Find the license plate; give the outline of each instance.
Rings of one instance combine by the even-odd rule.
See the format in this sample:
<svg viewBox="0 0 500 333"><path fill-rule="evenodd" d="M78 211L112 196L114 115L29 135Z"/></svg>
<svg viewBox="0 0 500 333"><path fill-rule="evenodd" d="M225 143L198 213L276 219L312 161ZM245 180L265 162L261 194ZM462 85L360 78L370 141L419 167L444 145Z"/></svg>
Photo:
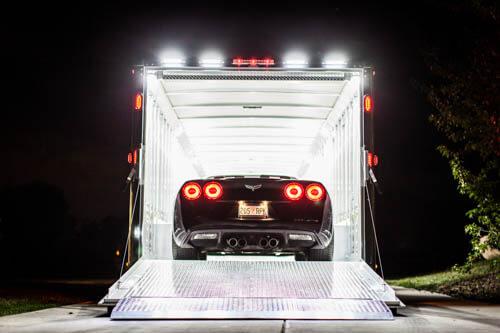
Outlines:
<svg viewBox="0 0 500 333"><path fill-rule="evenodd" d="M240 218L249 217L267 218L268 216L268 209L267 205L263 204L257 205L253 205L244 203L240 203L239 206L239 212L238 214Z"/></svg>

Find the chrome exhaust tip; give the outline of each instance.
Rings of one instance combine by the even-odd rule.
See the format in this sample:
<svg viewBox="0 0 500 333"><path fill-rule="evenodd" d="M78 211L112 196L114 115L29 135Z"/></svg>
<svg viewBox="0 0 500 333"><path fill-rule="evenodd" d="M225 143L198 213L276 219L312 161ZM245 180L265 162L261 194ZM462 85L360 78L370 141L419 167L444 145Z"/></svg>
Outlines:
<svg viewBox="0 0 500 333"><path fill-rule="evenodd" d="M264 238L264 237L260 239L258 245L259 243L259 246L263 248L267 248L269 244L268 240L266 239L268 238Z"/></svg>
<svg viewBox="0 0 500 333"><path fill-rule="evenodd" d="M279 240L275 238L271 238L268 243L269 245L269 247L274 248L276 248L279 244Z"/></svg>
<svg viewBox="0 0 500 333"><path fill-rule="evenodd" d="M247 245L247 241L243 238L242 238L237 241L237 245L239 248L243 248Z"/></svg>
<svg viewBox="0 0 500 333"><path fill-rule="evenodd" d="M227 240L227 244L232 248L236 248L238 245L238 241L237 239L233 237L234 238L230 238Z"/></svg>

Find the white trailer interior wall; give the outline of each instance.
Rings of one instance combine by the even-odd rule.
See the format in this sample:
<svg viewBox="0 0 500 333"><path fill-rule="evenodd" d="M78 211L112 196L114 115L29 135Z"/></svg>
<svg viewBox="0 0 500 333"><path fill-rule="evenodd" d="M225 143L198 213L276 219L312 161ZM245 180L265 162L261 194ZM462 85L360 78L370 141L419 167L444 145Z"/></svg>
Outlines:
<svg viewBox="0 0 500 333"><path fill-rule="evenodd" d="M366 71L361 68L335 70L313 69L296 70L282 69L223 68L219 69L142 67L144 100L139 176L141 243L141 257L110 289L102 304L110 306L117 304L112 314L112 319L154 318L158 319L191 318L362 319L393 319L388 306L401 306L394 292L364 261L364 210L366 171L363 123L363 96ZM267 262L262 259L245 262L230 259L222 262L209 257L207 261L185 261L171 260L171 238L174 201L183 181L217 175L263 175L291 176L323 182L332 200L334 231L334 262Z"/></svg>
<svg viewBox="0 0 500 333"><path fill-rule="evenodd" d="M144 161L140 175L144 190L142 246L145 258L170 258L170 237L175 197L182 183L189 179L218 175L249 175L253 174L284 175L323 182L331 195L335 230L335 259L340 260L360 260L362 252L362 190L364 172L361 160L364 153L361 130L361 103L363 70L337 71L305 71L169 70L153 70L147 73L147 88L145 120L145 137L142 156Z"/></svg>

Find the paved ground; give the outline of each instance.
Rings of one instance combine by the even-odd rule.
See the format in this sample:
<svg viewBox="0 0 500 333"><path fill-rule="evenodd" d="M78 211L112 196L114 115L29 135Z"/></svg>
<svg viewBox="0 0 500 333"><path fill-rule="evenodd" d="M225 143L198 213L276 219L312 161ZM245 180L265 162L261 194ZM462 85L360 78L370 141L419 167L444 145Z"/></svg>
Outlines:
<svg viewBox="0 0 500 333"><path fill-rule="evenodd" d="M427 293L406 289L398 289L397 293L401 300L409 306L401 311L394 321L290 321L271 320L265 321L227 320L211 321L207 320L177 321L111 321L106 315L106 310L92 305L78 305L62 307L0 318L0 332L14 333L19 332L126 332L191 332L195 333L212 332L229 332L288 333L309 332L313 333L350 332L395 332L399 333L410 332L437 332L441 333L450 332L500 332L500 305L492 305L483 303L460 301L443 295Z"/></svg>

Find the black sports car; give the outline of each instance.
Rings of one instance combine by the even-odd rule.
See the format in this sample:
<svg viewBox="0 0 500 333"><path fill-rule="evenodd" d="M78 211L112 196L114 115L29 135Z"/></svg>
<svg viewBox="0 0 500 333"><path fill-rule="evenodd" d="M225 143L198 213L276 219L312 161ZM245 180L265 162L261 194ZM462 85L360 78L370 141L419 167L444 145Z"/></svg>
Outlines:
<svg viewBox="0 0 500 333"><path fill-rule="evenodd" d="M333 235L331 202L328 194L321 182L298 180L290 177L276 176L218 176L206 179L192 180L185 183L181 188L176 199L172 247L174 259L195 259L202 258L208 252L273 254L278 252L295 254L298 260L333 260Z"/></svg>

